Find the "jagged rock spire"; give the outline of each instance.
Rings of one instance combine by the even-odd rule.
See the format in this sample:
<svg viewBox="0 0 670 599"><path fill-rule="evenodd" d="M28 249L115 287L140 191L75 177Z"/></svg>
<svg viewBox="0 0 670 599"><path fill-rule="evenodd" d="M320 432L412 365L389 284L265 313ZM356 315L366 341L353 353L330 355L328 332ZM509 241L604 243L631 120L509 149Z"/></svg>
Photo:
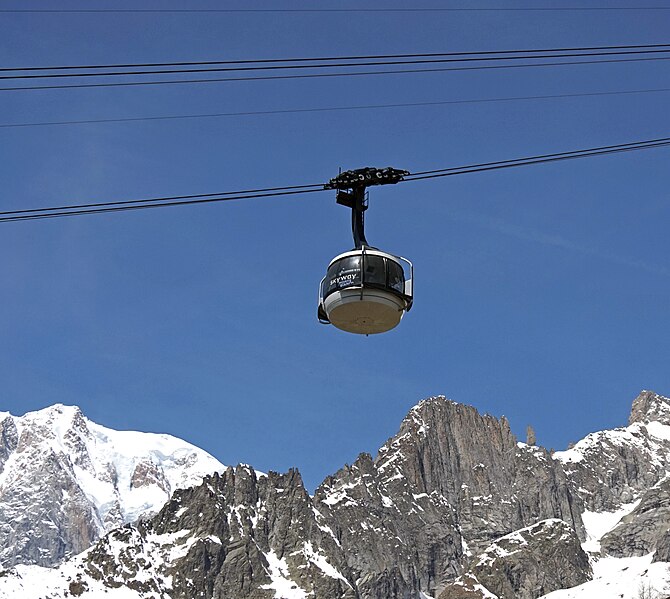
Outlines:
<svg viewBox="0 0 670 599"><path fill-rule="evenodd" d="M643 390L633 402L629 421L629 425L633 424L637 422L646 423L656 421L666 425L670 425L670 399L648 390Z"/></svg>

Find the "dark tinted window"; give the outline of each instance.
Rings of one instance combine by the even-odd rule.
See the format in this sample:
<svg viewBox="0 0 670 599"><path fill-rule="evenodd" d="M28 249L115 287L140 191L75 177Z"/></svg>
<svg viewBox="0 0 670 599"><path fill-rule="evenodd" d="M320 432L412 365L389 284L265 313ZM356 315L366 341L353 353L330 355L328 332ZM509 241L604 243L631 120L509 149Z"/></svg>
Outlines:
<svg viewBox="0 0 670 599"><path fill-rule="evenodd" d="M379 256L369 255L364 255L364 283L367 285L372 285L384 287L386 279L385 263L385 259Z"/></svg>
<svg viewBox="0 0 670 599"><path fill-rule="evenodd" d="M365 286L387 288L404 295L405 278L402 266L390 259L366 253L363 258L359 255L342 258L330 266L323 284L322 297L326 297L335 291L352 287L361 287L361 280ZM361 259L363 259L364 272L361 278Z"/></svg>
<svg viewBox="0 0 670 599"><path fill-rule="evenodd" d="M403 270L401 266L392 260L387 260L388 276L388 286L396 291L400 293L404 293L404 287L405 279Z"/></svg>
<svg viewBox="0 0 670 599"><path fill-rule="evenodd" d="M324 285L324 297L333 291L353 286L360 286L361 282L360 261L360 256L352 256L341 259L329 267Z"/></svg>

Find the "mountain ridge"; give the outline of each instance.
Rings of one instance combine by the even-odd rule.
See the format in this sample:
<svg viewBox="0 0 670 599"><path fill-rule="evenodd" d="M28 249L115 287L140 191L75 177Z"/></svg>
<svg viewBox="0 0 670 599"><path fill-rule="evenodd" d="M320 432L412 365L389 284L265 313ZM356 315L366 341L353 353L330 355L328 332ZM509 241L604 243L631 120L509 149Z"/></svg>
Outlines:
<svg viewBox="0 0 670 599"><path fill-rule="evenodd" d="M0 577L0 597L42 598L29 581L44 576L53 599L69 596L179 599L204 596L220 599L427 599L536 599L542 596L570 599L591 588L606 588L605 578L635 570L637 581L663 585L670 544L670 515L664 511L669 491L664 483L670 472L670 426L665 419L669 399L645 390L633 401L630 426L590 434L568 451L555 453L517 441L506 419L480 414L475 408L436 396L419 402L401 422L398 433L381 446L375 457L365 453L327 478L310 497L297 470L260 476L248 465L229 468L205 477L201 485L177 490L156 516L113 530L85 552L48 573L33 566L19 566ZM660 524L649 534L648 518ZM627 589L623 597L633 599L635 589Z"/></svg>

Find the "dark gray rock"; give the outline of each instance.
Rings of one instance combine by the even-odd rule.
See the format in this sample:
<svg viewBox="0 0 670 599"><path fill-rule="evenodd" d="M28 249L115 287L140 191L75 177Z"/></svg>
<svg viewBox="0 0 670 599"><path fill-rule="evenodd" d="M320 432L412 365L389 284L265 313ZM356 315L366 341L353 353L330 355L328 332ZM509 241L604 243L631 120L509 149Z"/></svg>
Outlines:
<svg viewBox="0 0 670 599"><path fill-rule="evenodd" d="M461 573L466 550L478 552L495 539L517 529L547 518L564 518L583 538L584 533L580 515L583 508L579 497L573 493L561 465L553 460L545 449L518 444L506 420L479 414L476 409L435 396L418 404L402 422L399 433L383 446L374 460L365 453L351 466L328 478L315 493L316 508L332 523L356 579L362 596L377 599L410 596L418 591L434 596Z"/></svg>
<svg viewBox="0 0 670 599"><path fill-rule="evenodd" d="M369 454L362 454L352 466L346 467L327 479L316 492L314 498L315 510L337 537L362 597L373 599L386 599L415 596L420 590L431 595L444 581L457 576L462 556L461 538L454 522L451 506L438 494L419 493L402 475L380 472Z"/></svg>
<svg viewBox="0 0 670 599"><path fill-rule="evenodd" d="M11 454L16 448L18 444L18 432L12 416L8 416L0 422L0 473L3 471L5 463Z"/></svg>
<svg viewBox="0 0 670 599"><path fill-rule="evenodd" d="M629 425L639 422L644 423L655 421L666 425L670 425L670 399L660 395L652 391L644 390L637 397L633 402L631 412L629 419Z"/></svg>
<svg viewBox="0 0 670 599"><path fill-rule="evenodd" d="M670 562L670 530L668 530L658 541L656 545L656 550L653 558L653 562Z"/></svg>
<svg viewBox="0 0 670 599"><path fill-rule="evenodd" d="M166 583L161 567L158 553L148 548L142 533L130 524L114 530L98 541L86 555L85 566L81 565L73 582L80 594L86 596L91 586L86 579L102 582L108 588L127 587L141 594L140 596L155 599L172 599L166 592ZM72 584L68 589L73 596Z"/></svg>
<svg viewBox="0 0 670 599"><path fill-rule="evenodd" d="M131 477L130 484L131 488L149 487L155 485L169 495L170 490L170 486L161 468L150 459L146 458L137 463Z"/></svg>
<svg viewBox="0 0 670 599"><path fill-rule="evenodd" d="M158 559L150 560L157 570L140 592L162 596L168 592L171 599L190 599L194 597L250 599L271 599L283 590L302 589L305 594L318 598L358 599L353 580L337 540L328 529L319 524L311 500L296 469L284 474L273 473L258 478L253 470L245 465L206 478L201 486L177 492L156 517L135 527L127 527L105 537L88 555L83 564L87 574L109 587L124 586L143 578L137 573L146 566L147 556L155 555ZM115 545L119 540L123 550L119 553Z"/></svg>
<svg viewBox="0 0 670 599"><path fill-rule="evenodd" d="M447 585L437 599L499 599L489 591L470 573L466 573Z"/></svg>
<svg viewBox="0 0 670 599"><path fill-rule="evenodd" d="M554 457L562 463L574 495L578 495L587 509L594 512L615 511L624 504L630 503L637 499L647 490L666 477L669 470L670 441L658 438L651 434L647 425L637 422L628 427L593 433L575 445L573 449L563 452L557 452Z"/></svg>
<svg viewBox="0 0 670 599"><path fill-rule="evenodd" d="M578 538L573 529L566 523L560 520L553 519L540 522L499 539L491 545L474 562L471 567L471 574L486 588L501 599L533 599L556 590L571 587L586 582L593 577L588 557L582 549Z"/></svg>
<svg viewBox="0 0 670 599"><path fill-rule="evenodd" d="M0 491L0 561L7 566L19 563L31 563L43 565L51 565L88 548L99 536L99 527L94 509L81 489L75 484L70 462L52 451L39 456L40 469L26 469L19 484L7 486Z"/></svg>
<svg viewBox="0 0 670 599"><path fill-rule="evenodd" d="M449 401L442 397L436 397L422 402L412 409L401 425L400 432L381 449L375 463L377 470L388 478L402 476L415 493L435 494L452 506L456 523L471 549L476 550L498 537L543 519L560 518L569 522L583 537L583 526L580 515L583 510L580 498L573 494L561 466L551 459L545 449L518 444L504 416L500 420L488 415L480 415L475 408Z"/></svg>
<svg viewBox="0 0 670 599"><path fill-rule="evenodd" d="M644 494L638 506L628 515L624 517L618 525L601 539L601 553L616 557L642 556L658 550L659 543L666 537L670 528L670 480L666 479ZM659 555L663 555L663 548Z"/></svg>

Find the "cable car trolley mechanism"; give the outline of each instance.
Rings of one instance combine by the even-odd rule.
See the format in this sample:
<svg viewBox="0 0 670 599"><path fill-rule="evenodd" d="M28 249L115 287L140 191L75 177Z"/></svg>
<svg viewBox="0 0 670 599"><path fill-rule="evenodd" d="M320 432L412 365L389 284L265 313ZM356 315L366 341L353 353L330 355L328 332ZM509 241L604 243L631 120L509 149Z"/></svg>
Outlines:
<svg viewBox="0 0 670 599"><path fill-rule="evenodd" d="M386 332L398 325L403 315L411 309L413 301L413 265L409 260L380 250L368 244L364 231L364 213L367 209L366 187L399 183L409 172L388 167L380 169L374 168L365 168L344 172L329 181L323 188L337 190L336 199L337 203L351 208L354 249L336 256L329 264L326 275L320 283L319 292L318 319L323 324L332 324L337 328L348 332L367 335Z"/></svg>

